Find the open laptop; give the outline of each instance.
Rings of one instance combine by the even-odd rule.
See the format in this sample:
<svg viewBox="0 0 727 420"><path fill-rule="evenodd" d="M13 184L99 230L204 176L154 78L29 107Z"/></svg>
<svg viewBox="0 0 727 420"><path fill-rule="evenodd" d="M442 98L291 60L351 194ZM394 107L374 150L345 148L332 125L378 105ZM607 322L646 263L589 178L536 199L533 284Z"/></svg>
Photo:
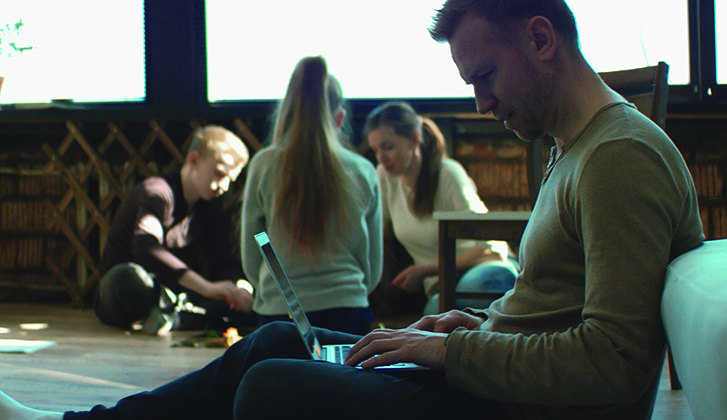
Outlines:
<svg viewBox="0 0 727 420"><path fill-rule="evenodd" d="M306 348L314 360L320 360L342 364L352 344L330 345L321 346L312 328L292 285L283 268L266 232L262 232L254 236L261 252L283 297L291 317L298 330ZM427 368L411 363L398 363L392 365L380 366L374 369L386 369L423 370Z"/></svg>

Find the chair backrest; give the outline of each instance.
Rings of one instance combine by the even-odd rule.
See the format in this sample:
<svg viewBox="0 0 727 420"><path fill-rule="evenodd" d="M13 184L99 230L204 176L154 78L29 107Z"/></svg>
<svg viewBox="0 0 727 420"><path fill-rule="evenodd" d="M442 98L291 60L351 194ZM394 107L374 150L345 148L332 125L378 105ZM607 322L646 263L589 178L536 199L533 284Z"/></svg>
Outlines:
<svg viewBox="0 0 727 420"><path fill-rule="evenodd" d="M664 130L665 124L667 99L668 95L668 65L664 62L659 62L656 66L646 67L627 70L598 73L602 80L610 87L636 106L639 111L648 117Z"/></svg>
<svg viewBox="0 0 727 420"><path fill-rule="evenodd" d="M666 110L668 94L668 65L664 62L660 62L654 66L599 73L602 80L612 89L621 95L628 101L634 104L639 111L648 117L663 129L665 128ZM542 148L542 139L528 143L527 158L528 179L531 202L534 205L542 180L543 167Z"/></svg>

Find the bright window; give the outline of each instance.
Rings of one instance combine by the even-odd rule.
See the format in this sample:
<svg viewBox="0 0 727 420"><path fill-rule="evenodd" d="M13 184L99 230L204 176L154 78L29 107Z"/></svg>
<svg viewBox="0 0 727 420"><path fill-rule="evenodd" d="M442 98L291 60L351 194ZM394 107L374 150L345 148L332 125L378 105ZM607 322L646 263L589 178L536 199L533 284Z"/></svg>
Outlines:
<svg viewBox="0 0 727 420"><path fill-rule="evenodd" d="M435 10L441 6L442 0L371 0L364 2L342 2L338 0L314 0L284 3L284 14L279 3L254 0L207 0L208 93L210 101L235 100L267 100L280 98L284 93L290 73L298 60L304 56L321 54L327 59L331 73L339 77L347 98L435 98L472 97L472 91L461 81L446 44L439 44L430 39L427 31ZM690 80L687 8L687 0L612 0L605 2L590 0L568 0L577 19L584 54L597 72L653 65L664 60L670 65L669 84L688 84Z"/></svg>
<svg viewBox="0 0 727 420"><path fill-rule="evenodd" d="M583 54L596 71L608 71L655 65L660 61L665 61L669 66L669 85L685 85L690 83L689 57L688 0L613 0L605 1L583 0L566 0L576 17Z"/></svg>
<svg viewBox="0 0 727 420"><path fill-rule="evenodd" d="M0 0L0 24L4 28L0 57L0 75L5 77L0 100L2 104L25 103L47 103L53 100L71 100L75 102L97 102L144 101L145 95L144 0L107 1L91 0L67 0L61 1L39 0ZM14 29L17 22L22 22L19 32Z"/></svg>
<svg viewBox="0 0 727 420"><path fill-rule="evenodd" d="M727 84L727 0L715 0L715 16L716 38L716 56L717 84Z"/></svg>
<svg viewBox="0 0 727 420"><path fill-rule="evenodd" d="M372 0L362 1L316 0L277 2L254 0L206 0L208 72L208 94L210 101L231 100L276 100L283 96L291 73L297 61L308 55L323 55L327 60L330 72L340 79L346 98L432 98L473 97L472 89L463 83L451 58L448 46L431 40L428 32L435 10L441 7L443 0Z"/></svg>

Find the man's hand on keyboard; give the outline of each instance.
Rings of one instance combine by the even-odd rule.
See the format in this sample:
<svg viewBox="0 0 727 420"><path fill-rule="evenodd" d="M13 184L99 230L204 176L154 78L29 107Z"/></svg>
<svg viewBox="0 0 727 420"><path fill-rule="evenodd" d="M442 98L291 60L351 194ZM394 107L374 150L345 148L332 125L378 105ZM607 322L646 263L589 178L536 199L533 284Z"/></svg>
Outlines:
<svg viewBox="0 0 727 420"><path fill-rule="evenodd" d="M483 319L473 315L468 314L461 311L453 310L448 312L424 317L410 326L411 328L434 332L449 333L460 327L463 327L469 330L477 330L483 322Z"/></svg>
<svg viewBox="0 0 727 420"><path fill-rule="evenodd" d="M355 366L359 364L366 369L403 362L411 362L434 369L443 369L445 350L444 344L447 334L419 330L409 328L400 330L380 329L371 332L354 345L348 354L345 364L349 366Z"/></svg>

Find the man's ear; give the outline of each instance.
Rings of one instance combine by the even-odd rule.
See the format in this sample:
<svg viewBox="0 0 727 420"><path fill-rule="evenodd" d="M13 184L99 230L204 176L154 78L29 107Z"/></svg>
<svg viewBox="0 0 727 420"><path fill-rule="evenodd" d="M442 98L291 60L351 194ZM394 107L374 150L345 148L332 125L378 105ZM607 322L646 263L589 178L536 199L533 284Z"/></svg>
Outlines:
<svg viewBox="0 0 727 420"><path fill-rule="evenodd" d="M535 54L543 61L549 61L554 57L556 49L557 43L555 32L551 23L547 18L540 16L533 16L526 26L526 37L528 38L528 42L533 46Z"/></svg>

